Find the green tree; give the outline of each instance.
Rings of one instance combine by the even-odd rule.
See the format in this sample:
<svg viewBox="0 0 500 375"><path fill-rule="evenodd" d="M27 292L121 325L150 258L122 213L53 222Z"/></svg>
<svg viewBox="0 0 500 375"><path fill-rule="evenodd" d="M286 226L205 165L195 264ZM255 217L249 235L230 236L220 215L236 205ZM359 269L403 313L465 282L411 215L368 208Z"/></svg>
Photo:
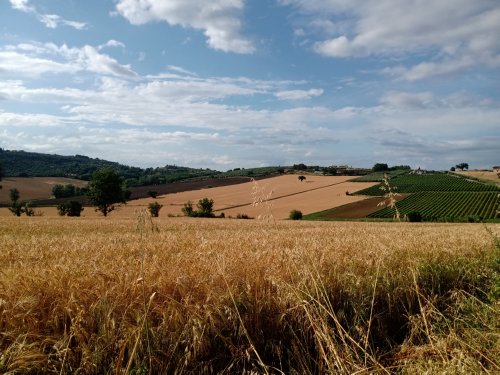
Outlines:
<svg viewBox="0 0 500 375"><path fill-rule="evenodd" d="M23 203L18 199L20 199L20 195L19 191L15 188L12 189L11 188L9 194L11 202L9 209L14 215L19 216L24 212L23 207Z"/></svg>
<svg viewBox="0 0 500 375"><path fill-rule="evenodd" d="M163 206L157 202L153 202L148 205L148 209L152 217L157 217L159 216L159 212Z"/></svg>
<svg viewBox="0 0 500 375"><path fill-rule="evenodd" d="M3 176L3 168L1 162L0 164L0 181L2 180ZM2 185L0 185L0 189L2 189Z"/></svg>
<svg viewBox="0 0 500 375"><path fill-rule="evenodd" d="M213 208L214 203L213 199L204 198L200 200L199 201L197 205L198 210L197 211L197 216L202 217L214 217Z"/></svg>
<svg viewBox="0 0 500 375"><path fill-rule="evenodd" d="M186 202L182 210L185 216L194 217L216 217L213 211L213 207L214 203L213 199L203 198L198 201L197 206L197 210L193 210L193 205L191 201Z"/></svg>
<svg viewBox="0 0 500 375"><path fill-rule="evenodd" d="M185 216L186 216L190 217L195 216L194 213L193 204L191 201L187 201L189 202L186 202L181 210Z"/></svg>
<svg viewBox="0 0 500 375"><path fill-rule="evenodd" d="M72 217L79 217L84 209L81 203L77 201L71 201L63 203L62 203L57 206L57 209L60 216L64 216L66 215Z"/></svg>
<svg viewBox="0 0 500 375"><path fill-rule="evenodd" d="M302 212L298 210L293 210L290 212L289 219L294 220L302 220L303 216Z"/></svg>
<svg viewBox="0 0 500 375"><path fill-rule="evenodd" d="M307 178L305 176L301 175L299 176L298 177L298 178L301 182L305 180Z"/></svg>
<svg viewBox="0 0 500 375"><path fill-rule="evenodd" d="M109 168L106 168L95 171L93 174L88 187L87 195L91 203L96 207L96 211L99 211L106 217L108 213L112 211L122 203L126 203L127 192L123 187L122 178L113 170Z"/></svg>
<svg viewBox="0 0 500 375"><path fill-rule="evenodd" d="M456 169L457 168L462 170L470 168L469 167L468 163L460 163L456 165Z"/></svg>
<svg viewBox="0 0 500 375"><path fill-rule="evenodd" d="M389 170L388 165L385 163L377 163L373 166L372 171L375 172L380 172Z"/></svg>

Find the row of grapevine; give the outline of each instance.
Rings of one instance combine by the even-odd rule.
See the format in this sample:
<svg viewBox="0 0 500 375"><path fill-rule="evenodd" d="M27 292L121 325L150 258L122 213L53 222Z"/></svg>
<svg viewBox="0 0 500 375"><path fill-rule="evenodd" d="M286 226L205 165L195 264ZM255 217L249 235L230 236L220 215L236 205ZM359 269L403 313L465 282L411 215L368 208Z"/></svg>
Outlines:
<svg viewBox="0 0 500 375"><path fill-rule="evenodd" d="M467 218L492 219L496 217L499 204L497 192L418 192L407 197L396 204L401 215L405 215L411 212L419 212L425 220L441 219L446 218ZM368 217L377 218L390 218L395 216L395 209L386 207L368 215Z"/></svg>
<svg viewBox="0 0 500 375"><path fill-rule="evenodd" d="M391 178L390 183L395 192L402 193L431 192L478 192L499 191L500 189L496 186L475 181L455 175L447 174L435 174L417 175L405 174ZM374 186L357 192L358 195L382 196L385 192L381 189L382 183Z"/></svg>

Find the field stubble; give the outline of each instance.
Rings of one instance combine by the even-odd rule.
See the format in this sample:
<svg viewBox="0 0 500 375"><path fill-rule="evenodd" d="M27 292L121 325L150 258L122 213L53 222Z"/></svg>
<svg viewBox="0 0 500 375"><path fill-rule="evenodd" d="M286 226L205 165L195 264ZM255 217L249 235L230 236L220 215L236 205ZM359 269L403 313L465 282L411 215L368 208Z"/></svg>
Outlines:
<svg viewBox="0 0 500 375"><path fill-rule="evenodd" d="M0 218L0 265L0 372L7 373L177 373L313 373L396 372L405 373L445 371L463 373L499 371L498 296L498 243L496 248L493 239L500 234L499 226L449 224L280 222L272 225L259 221L239 221L167 218L153 221L141 219Z"/></svg>

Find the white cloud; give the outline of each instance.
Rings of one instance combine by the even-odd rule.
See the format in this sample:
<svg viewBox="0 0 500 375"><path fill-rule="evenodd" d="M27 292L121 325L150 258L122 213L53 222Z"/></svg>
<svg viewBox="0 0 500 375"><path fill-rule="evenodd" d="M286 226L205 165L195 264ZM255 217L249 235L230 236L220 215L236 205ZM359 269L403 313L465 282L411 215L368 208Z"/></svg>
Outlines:
<svg viewBox="0 0 500 375"><path fill-rule="evenodd" d="M252 42L240 34L242 26L241 17L244 6L244 0L214 0L206 2L202 2L195 0L171 0L167 2L160 0L118 0L116 6L117 12L133 24L138 25L156 21L165 21L171 25L175 25L203 30L208 44L211 48L228 52L247 54L255 52L255 48Z"/></svg>
<svg viewBox="0 0 500 375"><path fill-rule="evenodd" d="M112 39L105 43L106 44L99 45L97 49L100 51L101 50L108 47L119 48L125 48L125 44L119 41Z"/></svg>
<svg viewBox="0 0 500 375"><path fill-rule="evenodd" d="M17 46L6 46L0 49L0 70L7 74L19 74L30 77L34 77L46 74L56 74L75 73L81 71L87 71L101 74L105 74L133 78L136 74L129 65L125 65L119 64L116 60L105 54L100 53L97 48L87 45L80 48L72 48L65 45L59 46L51 43L43 44L28 44L24 43Z"/></svg>
<svg viewBox="0 0 500 375"><path fill-rule="evenodd" d="M325 90L321 89L310 89L308 90L295 90L281 91L276 93L275 95L278 99L283 100L308 100L314 97L321 96Z"/></svg>
<svg viewBox="0 0 500 375"><path fill-rule="evenodd" d="M29 1L30 0L10 0L10 1L12 8L22 11L27 12L33 12L34 10L34 8L32 6L28 5Z"/></svg>
<svg viewBox="0 0 500 375"><path fill-rule="evenodd" d="M47 14L39 13L33 5L29 5L29 0L10 0L11 5L13 9L19 10L27 13L31 13L35 15L41 23L42 23L48 28L54 29L61 25L68 26L72 27L78 30L82 30L87 28L87 23L75 21L67 20L55 14Z"/></svg>
<svg viewBox="0 0 500 375"><path fill-rule="evenodd" d="M495 68L500 67L500 39L495 36L500 35L500 5L497 1L485 0L470 1L466 0L444 1L423 0L419 1L407 0L394 1L390 0L366 1L358 0L280 0L281 5L292 6L313 19L307 24L324 23L327 17L333 26L329 28L327 38L314 43L313 48L316 52L326 56L338 58L373 56L408 57L417 55L428 60L409 67L401 66L388 68L385 72L409 81L415 81L439 75L455 73L471 67L483 65ZM340 24L335 31L334 25Z"/></svg>

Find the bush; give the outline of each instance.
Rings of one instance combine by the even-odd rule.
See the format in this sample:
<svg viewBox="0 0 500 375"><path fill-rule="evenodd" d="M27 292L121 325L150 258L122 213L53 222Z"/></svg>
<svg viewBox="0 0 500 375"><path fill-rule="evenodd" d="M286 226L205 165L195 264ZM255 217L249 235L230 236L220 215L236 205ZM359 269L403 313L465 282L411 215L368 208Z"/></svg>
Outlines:
<svg viewBox="0 0 500 375"><path fill-rule="evenodd" d="M152 217L157 217L159 216L159 212L163 205L162 205L157 202L153 202L148 205L148 209Z"/></svg>
<svg viewBox="0 0 500 375"><path fill-rule="evenodd" d="M297 210L293 210L290 212L289 219L294 220L302 220L303 215L301 211Z"/></svg>
<svg viewBox="0 0 500 375"><path fill-rule="evenodd" d="M191 217L195 216L194 213L193 205L191 201L187 201L189 202L186 202L181 210L185 216Z"/></svg>
<svg viewBox="0 0 500 375"><path fill-rule="evenodd" d="M200 200L199 201L197 205L198 210L197 211L197 216L200 217L214 217L213 208L214 203L213 199L204 198Z"/></svg>
<svg viewBox="0 0 500 375"><path fill-rule="evenodd" d="M193 208L193 205L191 201L186 202L183 206L182 211L185 216L194 217L208 217L212 218L215 217L213 211L213 207L214 203L213 199L203 198L198 201L197 208L196 212Z"/></svg>
<svg viewBox="0 0 500 375"><path fill-rule="evenodd" d="M421 222L422 220L422 216L420 213L420 212L419 212L414 211L410 212L406 215L407 221L412 222Z"/></svg>
<svg viewBox="0 0 500 375"><path fill-rule="evenodd" d="M63 203L62 203L57 206L58 213L61 217L66 215L72 217L80 217L81 213L84 209L81 203L77 201L71 201Z"/></svg>
<svg viewBox="0 0 500 375"><path fill-rule="evenodd" d="M236 217L238 219L251 219L251 217L250 217L246 214L242 214L238 213Z"/></svg>

